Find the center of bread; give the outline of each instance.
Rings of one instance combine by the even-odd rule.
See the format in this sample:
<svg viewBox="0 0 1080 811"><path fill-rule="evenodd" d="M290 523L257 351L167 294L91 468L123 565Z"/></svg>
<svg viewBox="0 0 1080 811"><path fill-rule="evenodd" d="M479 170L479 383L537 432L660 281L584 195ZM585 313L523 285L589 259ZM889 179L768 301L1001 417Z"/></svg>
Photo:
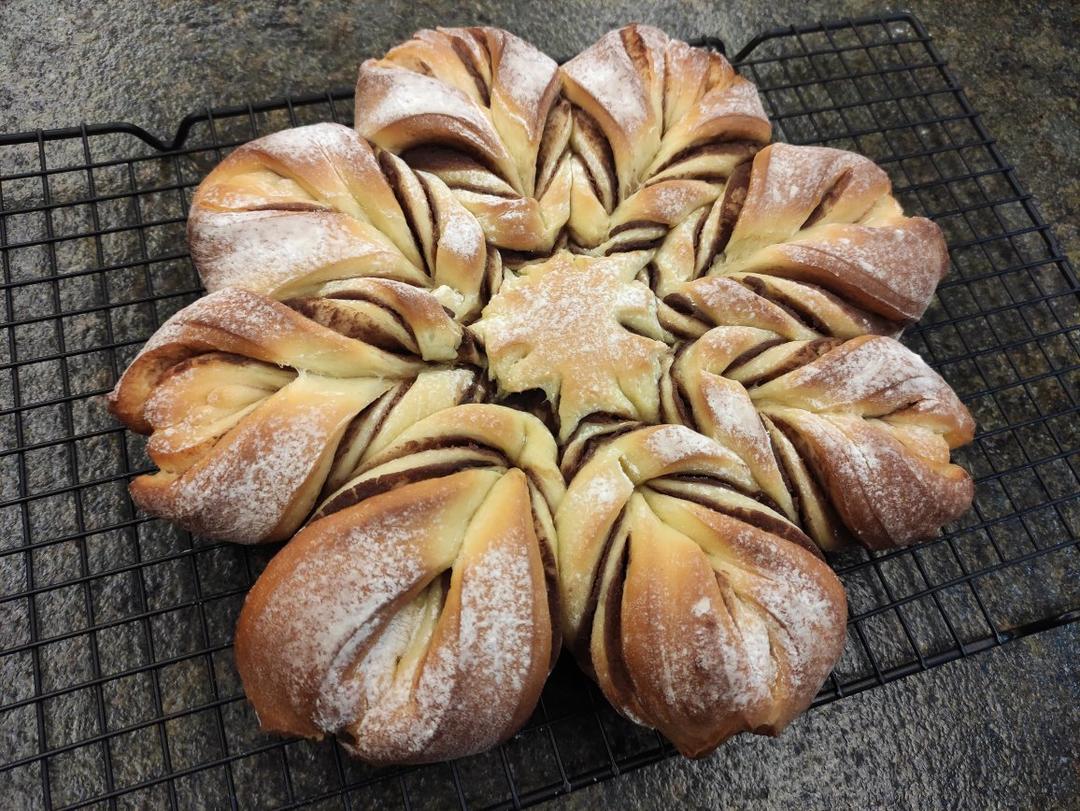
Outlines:
<svg viewBox="0 0 1080 811"><path fill-rule="evenodd" d="M557 413L562 437L568 436L583 417L599 411L633 419L656 420L658 409L658 383L666 347L656 311L656 299L649 287L636 278L649 260L648 252L632 252L600 258L561 252L542 262L527 266L517 275L507 279L471 329L485 345L489 373L503 396L539 389Z"/></svg>

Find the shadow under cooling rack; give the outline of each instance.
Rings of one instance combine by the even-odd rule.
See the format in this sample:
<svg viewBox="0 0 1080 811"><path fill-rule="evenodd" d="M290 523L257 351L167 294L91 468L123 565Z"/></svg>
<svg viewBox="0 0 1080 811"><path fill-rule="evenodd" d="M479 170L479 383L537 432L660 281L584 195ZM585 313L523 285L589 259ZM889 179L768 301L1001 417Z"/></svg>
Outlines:
<svg viewBox="0 0 1080 811"><path fill-rule="evenodd" d="M6 794L19 806L286 807L458 806L503 807L526 805L665 757L673 750L656 734L621 720L571 664L560 663L529 726L509 743L486 754L432 767L379 771L343 758L337 746L271 738L260 734L233 667L230 641L240 602L272 551L202 542L162 522L136 516L125 490L129 476L148 467L143 439L123 431L106 413L103 397L142 343L167 317L200 294L199 282L187 254L184 227L190 194L201 179L234 145L302 122L352 121L352 92L338 91L189 115L170 144L126 123L0 136L0 267L3 275L4 341L0 343L0 677L2 681L0 772ZM822 703L1078 618L1080 303L1076 278L1046 224L916 19L905 15L782 30L757 37L733 61L757 85L780 140L857 150L887 168L906 210L935 218L949 241L953 266L922 321L904 337L957 389L979 422L976 440L955 455L977 478L975 508L932 543L879 555L853 550L831 560L847 587L851 614L846 652L816 701Z"/></svg>

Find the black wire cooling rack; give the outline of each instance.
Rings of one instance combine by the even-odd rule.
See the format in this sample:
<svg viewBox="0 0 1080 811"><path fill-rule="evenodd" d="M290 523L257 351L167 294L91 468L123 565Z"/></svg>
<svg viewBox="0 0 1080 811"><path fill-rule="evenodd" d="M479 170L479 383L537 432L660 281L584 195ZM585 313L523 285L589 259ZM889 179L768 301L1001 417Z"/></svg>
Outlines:
<svg viewBox="0 0 1080 811"><path fill-rule="evenodd" d="M656 734L620 720L571 664L559 664L526 730L493 752L434 767L378 770L347 760L335 745L273 739L259 733L232 666L231 634L244 594L273 551L207 543L134 512L125 489L130 476L148 467L141 439L124 431L106 414L103 396L143 342L163 320L201 293L183 238L188 199L200 180L234 145L298 123L352 119L352 92L337 91L188 115L169 144L125 123L0 136L0 244L5 340L0 347L0 696L0 782L15 807L223 807L524 806L668 756L673 750ZM974 509L937 540L912 549L873 554L856 549L832 559L848 590L851 613L847 649L816 701L821 704L1078 618L1080 306L1077 280L1054 237L916 18L902 15L782 30L755 38L733 61L758 86L781 140L854 149L886 167L907 210L935 218L950 241L952 268L925 317L905 338L955 386L976 417L980 435L956 456L978 479Z"/></svg>

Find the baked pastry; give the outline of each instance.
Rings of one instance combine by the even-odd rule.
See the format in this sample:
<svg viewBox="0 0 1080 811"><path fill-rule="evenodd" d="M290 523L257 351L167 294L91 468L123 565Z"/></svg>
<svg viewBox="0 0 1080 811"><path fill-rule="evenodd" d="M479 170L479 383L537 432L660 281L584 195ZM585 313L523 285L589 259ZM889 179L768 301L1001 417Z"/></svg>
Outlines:
<svg viewBox="0 0 1080 811"><path fill-rule="evenodd" d="M723 740L742 730L774 735L810 703L842 651L845 635L846 603L842 586L810 540L781 514L761 502L752 470L737 454L683 426L665 425L634 429L603 445L571 473L571 484L556 517L564 625L568 643L615 707L628 717L659 729L688 757L710 752Z"/></svg>
<svg viewBox="0 0 1080 811"><path fill-rule="evenodd" d="M670 38L654 27L633 25L611 32L562 67L508 32L487 28L424 30L380 59L362 64L357 85L356 130L378 146L401 155L415 170L437 174L481 223L489 243L514 252L545 255L566 241L601 254L654 244L687 215L715 199L727 175L769 141L771 128L752 84L737 75L723 57Z"/></svg>
<svg viewBox="0 0 1080 811"><path fill-rule="evenodd" d="M393 153L378 150L347 127L326 123L280 131L237 148L202 181L193 198L187 229L192 257L208 292L235 286L280 299L305 298L366 298L362 291L354 293L357 279L387 278L428 290L459 319L477 314L481 289L502 275L490 265L482 230L435 175L415 172Z"/></svg>
<svg viewBox="0 0 1080 811"><path fill-rule="evenodd" d="M532 713L559 648L559 626L555 615L556 575L552 512L564 492L553 439L536 417L497 405L464 405L445 409L413 424L358 469L358 475L326 500L303 530L272 560L248 596L236 633L236 663L265 729L315 737L336 733L350 751L374 763L404 763L456 757L485 749L516 732Z"/></svg>
<svg viewBox="0 0 1080 811"><path fill-rule="evenodd" d="M178 313L148 342L116 385L109 406L131 429L150 435L146 448L159 470L131 483L138 506L209 537L252 543L292 539L270 563L247 598L237 631L235 661L265 729L311 737L337 735L351 752L374 763L424 762L480 751L511 735L531 713L562 638L620 713L661 730L687 755L702 755L739 730L775 734L808 705L843 649L846 610L843 589L820 552L853 540L879 550L927 539L968 508L973 483L948 455L974 432L971 417L948 385L895 337L923 313L949 262L943 239L932 221L903 215L884 172L863 157L832 149L775 144L756 92L722 57L636 24L610 33L562 67L510 33L490 28L427 30L359 69L355 130L327 123L287 130L241 146L208 175L194 195L189 223L192 256L210 294Z"/></svg>
<svg viewBox="0 0 1080 811"><path fill-rule="evenodd" d="M350 336L350 319L331 320L332 329L286 305L244 290L226 289L210 294L177 313L147 342L110 395L110 409L133 429L151 434L146 450L160 471L134 479L129 490L136 504L151 514L161 515L202 536L250 543L288 539L310 514L319 495L350 477L352 469L417 419L449 406L480 398L483 386L478 369L468 367L426 366L425 362L454 359L462 330L427 292L386 280L364 280L376 283L385 293L371 312L356 313L363 339Z"/></svg>

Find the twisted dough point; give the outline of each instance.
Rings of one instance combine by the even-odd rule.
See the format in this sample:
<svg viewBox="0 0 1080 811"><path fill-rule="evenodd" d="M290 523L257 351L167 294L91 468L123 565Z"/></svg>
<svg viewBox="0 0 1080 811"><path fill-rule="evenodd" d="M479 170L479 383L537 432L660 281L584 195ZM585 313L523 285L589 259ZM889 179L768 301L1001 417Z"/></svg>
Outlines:
<svg viewBox="0 0 1080 811"><path fill-rule="evenodd" d="M376 287L371 298L381 306L358 314L370 343L332 330L284 305L245 290L225 290L210 294L177 313L149 340L108 397L110 409L132 429L151 435L146 449L160 471L134 479L130 492L138 507L204 536L250 543L287 539L305 519L328 480L338 481L414 419L481 395L477 369L426 371L423 357L453 358L462 331L427 293L394 281L365 280ZM392 345L403 328L416 355L387 351L373 344ZM339 318L337 326L346 332L349 324Z"/></svg>
<svg viewBox="0 0 1080 811"><path fill-rule="evenodd" d="M556 516L564 625L568 643L615 707L635 721L657 728L687 756L702 756L740 730L774 735L810 703L843 648L846 604L841 584L805 536L779 513L743 493L755 491L752 472L736 455L686 427L666 425L630 431L594 451L573 478Z"/></svg>
<svg viewBox="0 0 1080 811"><path fill-rule="evenodd" d="M226 158L200 183L193 200L187 229L193 260L208 291L237 286L280 299L323 294L328 281L340 292L346 279L386 278L433 290L438 300L463 319L478 310L480 293L492 274L482 231L437 177L413 170L393 155L375 150L352 130L338 124L322 123L278 132L242 145Z"/></svg>
<svg viewBox="0 0 1080 811"><path fill-rule="evenodd" d="M758 153L751 165L742 167L711 210L702 209L673 230L656 254L654 288L677 312L694 315L711 325L747 324L746 306L733 306L729 299L758 297L751 318L766 316L776 323L787 322L781 333L794 339L820 335L847 337L868 333L895 334L921 317L948 268L948 251L938 226L923 217L906 217L891 194L888 176L863 156L834 149L774 144ZM681 334L701 334L703 328L670 315L669 328Z"/></svg>
<svg viewBox="0 0 1080 811"><path fill-rule="evenodd" d="M569 216L570 169L566 147L570 130L567 106L558 99L557 63L507 31L491 28L443 28L418 32L411 40L392 49L382 60L367 60L361 65L356 92L356 131L387 151L402 155L412 167L439 175L476 217L491 244L511 250L548 253Z"/></svg>
<svg viewBox="0 0 1080 811"><path fill-rule="evenodd" d="M967 509L973 496L973 483L965 470L949 462L950 449L971 441L974 425L969 413L945 381L913 353L891 338L866 336L843 342L833 339L787 341L770 331L747 327L716 327L685 349L673 365L664 387L664 418L691 426L736 452L753 470L755 481L788 518L797 522L824 548L837 548L850 532L864 545L881 550L933 537L944 524L956 519Z"/></svg>
<svg viewBox="0 0 1080 811"><path fill-rule="evenodd" d="M736 74L724 57L683 43L650 26L632 25L609 33L560 68L565 96L572 106L573 129L571 139L573 182L569 228L574 243L600 254L656 246L670 230L692 212L715 201L735 169L769 141L771 127L752 84Z"/></svg>
<svg viewBox="0 0 1080 811"><path fill-rule="evenodd" d="M264 729L310 737L337 734L351 752L373 763L414 763L435 761L482 751L509 737L525 722L535 706L559 646L555 627L553 533L551 512L563 495L552 438L535 418L497 405L449 408L419 422L364 467L365 493L352 485L324 506L315 520L272 560L247 597L236 634L236 665Z"/></svg>

